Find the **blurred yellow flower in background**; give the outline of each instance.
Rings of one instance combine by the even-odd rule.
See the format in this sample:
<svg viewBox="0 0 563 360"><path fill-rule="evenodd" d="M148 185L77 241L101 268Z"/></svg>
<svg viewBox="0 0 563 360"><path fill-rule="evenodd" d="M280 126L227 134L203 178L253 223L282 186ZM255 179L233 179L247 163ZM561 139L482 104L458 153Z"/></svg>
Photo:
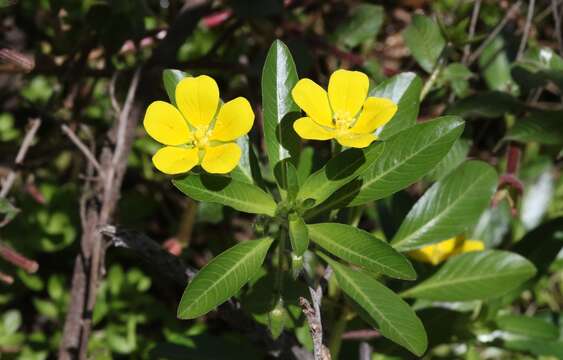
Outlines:
<svg viewBox="0 0 563 360"><path fill-rule="evenodd" d="M414 259L423 262L429 263L433 265L436 265L444 261L450 257L463 253L484 250L484 243L479 240L466 240L465 235L461 235L451 238L441 242L424 247L420 249L409 252L409 256Z"/></svg>
<svg viewBox="0 0 563 360"><path fill-rule="evenodd" d="M162 101L156 101L150 104L146 112L143 124L146 131L152 138L164 145L152 158L153 163L157 169L164 173L173 175L188 172L196 165L200 165L207 173L227 173L231 171L238 165L241 155L241 148L233 141L249 132L254 122L254 113L248 101L242 96L221 105L217 83L209 76L203 75L196 77L188 77L180 81L175 89L176 107L169 103Z"/></svg>
<svg viewBox="0 0 563 360"><path fill-rule="evenodd" d="M340 144L347 147L362 148L366 147L376 140L375 130L386 124L393 117L397 110L397 105L390 100L385 98L368 97L369 79L364 73L356 71L338 70L331 75L329 82L328 92L310 79L300 79L292 91L292 96L297 105L308 115L295 121L293 125L294 129L301 138L313 140L326 140L335 139Z"/></svg>

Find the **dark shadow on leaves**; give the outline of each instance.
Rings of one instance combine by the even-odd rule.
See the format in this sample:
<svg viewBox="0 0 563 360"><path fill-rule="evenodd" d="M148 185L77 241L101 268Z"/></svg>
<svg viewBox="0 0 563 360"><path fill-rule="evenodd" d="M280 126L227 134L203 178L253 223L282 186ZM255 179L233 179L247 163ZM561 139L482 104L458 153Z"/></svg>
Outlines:
<svg viewBox="0 0 563 360"><path fill-rule="evenodd" d="M290 153L291 157L297 158L299 151L300 144L299 143L299 137L295 132L293 128L293 124L297 119L301 117L301 112L288 112L282 119L276 128L276 137L279 144Z"/></svg>
<svg viewBox="0 0 563 360"><path fill-rule="evenodd" d="M334 158L328 162L325 168L325 172L329 180L338 180L343 179L350 176L367 161L366 160L363 150L353 148L355 149L349 149L341 153Z"/></svg>
<svg viewBox="0 0 563 360"><path fill-rule="evenodd" d="M219 175L203 174L200 177L203 185L209 190L216 191L220 191L224 189L233 181L231 178Z"/></svg>

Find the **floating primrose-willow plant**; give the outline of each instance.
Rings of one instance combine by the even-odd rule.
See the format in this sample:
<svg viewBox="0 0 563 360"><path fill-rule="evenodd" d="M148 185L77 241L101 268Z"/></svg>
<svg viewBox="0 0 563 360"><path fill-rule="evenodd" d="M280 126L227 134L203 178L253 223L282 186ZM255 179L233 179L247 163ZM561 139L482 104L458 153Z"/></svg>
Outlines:
<svg viewBox="0 0 563 360"><path fill-rule="evenodd" d="M152 157L155 167L165 174L176 175L171 182L184 194L196 201L218 203L246 213L256 214L256 239L241 242L212 259L188 284L177 309L179 319L192 319L204 315L235 295L243 302L253 296L252 288L262 276L272 276L271 291L262 299L265 317L255 316L256 320L269 326L274 338L285 329L296 326L290 315L295 315L296 291L288 291L291 282L314 289L325 286L327 268L332 268L331 290L322 299L330 301L333 313L343 312L349 320L357 315L387 338L419 356L426 351L428 341L423 324L409 303L413 299L444 301L482 300L502 295L514 289L535 274L535 267L516 253L486 249L482 242L463 238L490 203L497 186L497 172L484 161L467 161L450 165L448 155L462 134L465 122L457 116L446 116L417 123L422 81L413 73L401 73L375 86L362 71L337 70L329 77L328 90L309 79L299 79L291 54L282 41L275 41L269 50L262 73L262 114L267 163L262 165L247 135L253 126L255 115L249 102L241 96L223 103L216 81L205 75L193 77L177 70L165 70L163 81L171 102L155 101L147 108L144 124L147 133L164 146ZM380 227L389 229L375 235L357 226L368 205L408 187L422 178L435 180L397 227L379 217ZM323 158L319 148L332 151L325 162L315 168L313 159ZM428 273L420 282L409 257ZM313 146L314 141L328 141L332 146ZM334 356L339 347L337 338L330 346ZM332 338L341 335L332 331Z"/></svg>

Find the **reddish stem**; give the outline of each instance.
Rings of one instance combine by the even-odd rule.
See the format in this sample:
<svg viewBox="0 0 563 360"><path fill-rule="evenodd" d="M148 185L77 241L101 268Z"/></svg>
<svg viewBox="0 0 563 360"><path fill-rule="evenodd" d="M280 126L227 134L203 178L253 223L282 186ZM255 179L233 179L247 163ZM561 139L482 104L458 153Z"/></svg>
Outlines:
<svg viewBox="0 0 563 360"><path fill-rule="evenodd" d="M0 282L7 283L5 284L11 285L14 281L13 277L10 276L4 273L0 272Z"/></svg>
<svg viewBox="0 0 563 360"><path fill-rule="evenodd" d="M0 244L0 256L10 263L18 267L23 269L29 273L33 273L37 271L39 266L38 263L23 256L13 249L1 243Z"/></svg>
<svg viewBox="0 0 563 360"><path fill-rule="evenodd" d="M513 143L510 143L507 152L508 152L507 157L507 168L506 173L509 174L516 175L518 171L519 167L519 164L521 156L521 150L518 146Z"/></svg>

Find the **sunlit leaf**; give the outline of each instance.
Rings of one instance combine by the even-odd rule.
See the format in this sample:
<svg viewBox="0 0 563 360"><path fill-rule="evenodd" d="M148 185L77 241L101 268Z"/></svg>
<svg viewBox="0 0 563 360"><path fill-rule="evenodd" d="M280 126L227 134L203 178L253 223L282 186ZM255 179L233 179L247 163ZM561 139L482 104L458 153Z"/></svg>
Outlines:
<svg viewBox="0 0 563 360"><path fill-rule="evenodd" d="M497 174L491 166L483 162L477 161L468 161L460 166L442 180L436 183L421 197L408 214L391 242L394 247L401 251L411 250L432 243L441 241L463 233L476 223L482 213L489 204L497 186Z"/></svg>
<svg viewBox="0 0 563 360"><path fill-rule="evenodd" d="M409 305L396 294L364 272L352 270L327 257L323 257L333 269L338 283L344 292L358 304L377 324L382 335L407 349L416 355L422 355L427 347L427 338L425 330L421 322Z"/></svg>
<svg viewBox="0 0 563 360"><path fill-rule="evenodd" d="M391 277L412 280L416 278L416 274L409 261L401 254L392 248L389 244L367 232L350 225L333 223L322 223L316 224L308 225L309 233L312 240L317 244L327 251L336 256L371 271L380 272Z"/></svg>
<svg viewBox="0 0 563 360"><path fill-rule="evenodd" d="M258 187L254 185L224 176L207 174L197 175L193 174L180 179L172 180L173 184L181 191L188 196L196 200L218 203L228 206L240 211L251 213L273 216L276 210L276 204L271 196Z"/></svg>
<svg viewBox="0 0 563 360"><path fill-rule="evenodd" d="M177 316L182 319L192 319L205 314L227 300L234 295L258 272L273 241L270 237L257 240L251 240L239 243L216 257L203 268L199 272L189 284L185 290L177 310Z"/></svg>
<svg viewBox="0 0 563 360"><path fill-rule="evenodd" d="M466 253L453 257L431 277L402 293L402 296L441 301L459 301L482 300L500 296L516 288L535 274L536 270L532 263L521 256L510 252L494 250Z"/></svg>

